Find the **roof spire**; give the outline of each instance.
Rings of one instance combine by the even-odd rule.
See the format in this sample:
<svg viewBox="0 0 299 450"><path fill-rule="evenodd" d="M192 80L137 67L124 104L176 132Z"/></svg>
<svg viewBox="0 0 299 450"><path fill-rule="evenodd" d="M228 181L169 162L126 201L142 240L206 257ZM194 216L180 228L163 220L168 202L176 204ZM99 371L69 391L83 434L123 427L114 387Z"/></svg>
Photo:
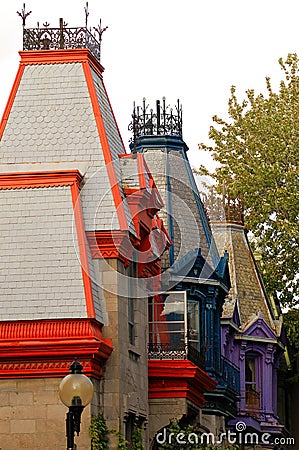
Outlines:
<svg viewBox="0 0 299 450"><path fill-rule="evenodd" d="M84 7L85 15L85 26L87 30L88 22L88 18L89 14L88 7L88 2L86 2L86 6Z"/></svg>
<svg viewBox="0 0 299 450"><path fill-rule="evenodd" d="M22 19L23 23L22 24L24 29L26 23L26 19L32 12L33 11L26 12L26 6L24 2L23 7L23 8L20 13L18 10L17 13Z"/></svg>
<svg viewBox="0 0 299 450"><path fill-rule="evenodd" d="M107 26L103 28L102 29L101 20L100 18L100 22L98 26L99 27L93 27L93 28L95 31L95 33L98 33L99 49L100 53L101 51L101 45L102 39L102 35L108 28L108 26Z"/></svg>

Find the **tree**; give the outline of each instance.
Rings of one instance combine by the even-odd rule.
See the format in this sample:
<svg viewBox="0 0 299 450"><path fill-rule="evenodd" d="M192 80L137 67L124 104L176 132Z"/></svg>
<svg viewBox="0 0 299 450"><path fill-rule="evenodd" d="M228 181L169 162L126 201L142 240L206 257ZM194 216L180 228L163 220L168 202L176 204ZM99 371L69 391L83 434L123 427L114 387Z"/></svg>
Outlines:
<svg viewBox="0 0 299 450"><path fill-rule="evenodd" d="M254 233L256 244L263 257L265 283L270 294L277 294L282 304L289 307L299 303L298 287L299 279L299 175L298 165L299 157L299 60L296 54L289 54L285 61L280 58L279 63L284 75L277 94L273 91L270 78L266 78L267 95L257 94L251 89L246 92L246 99L239 102L236 95L236 88L232 86L228 106L228 121L223 120L216 116L212 117L214 124L210 129L209 137L215 142L211 147L200 143L201 148L212 152L213 158L221 164L212 175L216 182L218 193L223 192L223 185L231 198L243 203L245 226Z"/></svg>

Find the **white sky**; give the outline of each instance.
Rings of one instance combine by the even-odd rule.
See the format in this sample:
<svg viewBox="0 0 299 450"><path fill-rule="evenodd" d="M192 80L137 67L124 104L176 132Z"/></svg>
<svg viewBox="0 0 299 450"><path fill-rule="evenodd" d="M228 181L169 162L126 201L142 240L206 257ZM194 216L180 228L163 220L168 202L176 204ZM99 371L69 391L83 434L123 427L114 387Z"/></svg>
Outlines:
<svg viewBox="0 0 299 450"><path fill-rule="evenodd" d="M242 98L246 89L253 88L258 92L264 91L266 75L270 75L276 87L282 75L277 60L297 50L299 5L298 0L183 0L89 0L89 26L97 26L101 17L103 26L110 27L103 35L102 54L101 62L105 68L104 80L120 130L126 146L130 137L127 127L130 121L133 101L141 105L143 96L151 103L166 96L166 102L174 105L179 97L183 106L183 138L190 148L189 159L194 166L204 163L211 167L209 157L196 149L199 142L208 142L208 134L214 113L225 118L231 84L237 85L237 94ZM3 112L19 63L18 51L22 49L22 19L15 14L22 9L23 1L15 0L1 0L0 11L0 113ZM33 12L27 19L27 27L33 27L47 20L54 27L58 27L59 17L63 17L69 26L85 25L84 7L86 0L28 0L25 7Z"/></svg>

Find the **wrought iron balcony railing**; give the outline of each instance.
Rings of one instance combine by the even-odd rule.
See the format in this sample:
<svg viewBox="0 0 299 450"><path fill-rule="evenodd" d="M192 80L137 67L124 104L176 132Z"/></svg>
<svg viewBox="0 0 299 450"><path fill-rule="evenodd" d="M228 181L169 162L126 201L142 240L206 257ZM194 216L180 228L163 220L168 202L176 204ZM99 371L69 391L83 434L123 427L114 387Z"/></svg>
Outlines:
<svg viewBox="0 0 299 450"><path fill-rule="evenodd" d="M240 369L230 361L226 358L223 356L221 356L221 368L222 378L226 385L234 391L239 394L240 394Z"/></svg>
<svg viewBox="0 0 299 450"><path fill-rule="evenodd" d="M202 369L205 369L205 359L198 351L198 350L189 344L179 343L172 344L168 343L148 343L148 359L155 360L189 360Z"/></svg>
<svg viewBox="0 0 299 450"><path fill-rule="evenodd" d="M259 418L261 414L261 393L256 390L251 386L246 384L246 389L241 391L241 396L243 400L244 404L244 409L243 413L251 415L253 417Z"/></svg>

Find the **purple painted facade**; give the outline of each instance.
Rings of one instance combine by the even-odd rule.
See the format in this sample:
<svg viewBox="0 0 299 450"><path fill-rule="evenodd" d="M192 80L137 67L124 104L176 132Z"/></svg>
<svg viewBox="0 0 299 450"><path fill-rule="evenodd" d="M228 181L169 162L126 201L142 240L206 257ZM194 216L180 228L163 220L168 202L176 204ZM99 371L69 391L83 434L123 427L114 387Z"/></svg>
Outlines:
<svg viewBox="0 0 299 450"><path fill-rule="evenodd" d="M284 351L282 318L279 309L267 294L260 275L258 267L248 241L244 227L239 224L218 223L213 227L215 239L220 251L227 250L229 254L229 267L232 286L223 308L221 333L222 339L222 355L240 369L240 393L237 416L228 422L228 427L235 431L235 425L239 422L243 422L246 426L246 431L258 433L268 433L272 436L285 435L285 430L277 415L277 370Z"/></svg>
<svg viewBox="0 0 299 450"><path fill-rule="evenodd" d="M223 350L224 356L240 368L240 378L241 394L238 406L238 416L233 420L228 423L233 427L238 421L242 421L247 425L247 429L252 429L262 432L267 432L271 434L280 434L283 428L277 416L277 370L283 351L283 347L260 313L257 317L247 324L242 331L237 331L232 326L226 325L222 326Z"/></svg>

